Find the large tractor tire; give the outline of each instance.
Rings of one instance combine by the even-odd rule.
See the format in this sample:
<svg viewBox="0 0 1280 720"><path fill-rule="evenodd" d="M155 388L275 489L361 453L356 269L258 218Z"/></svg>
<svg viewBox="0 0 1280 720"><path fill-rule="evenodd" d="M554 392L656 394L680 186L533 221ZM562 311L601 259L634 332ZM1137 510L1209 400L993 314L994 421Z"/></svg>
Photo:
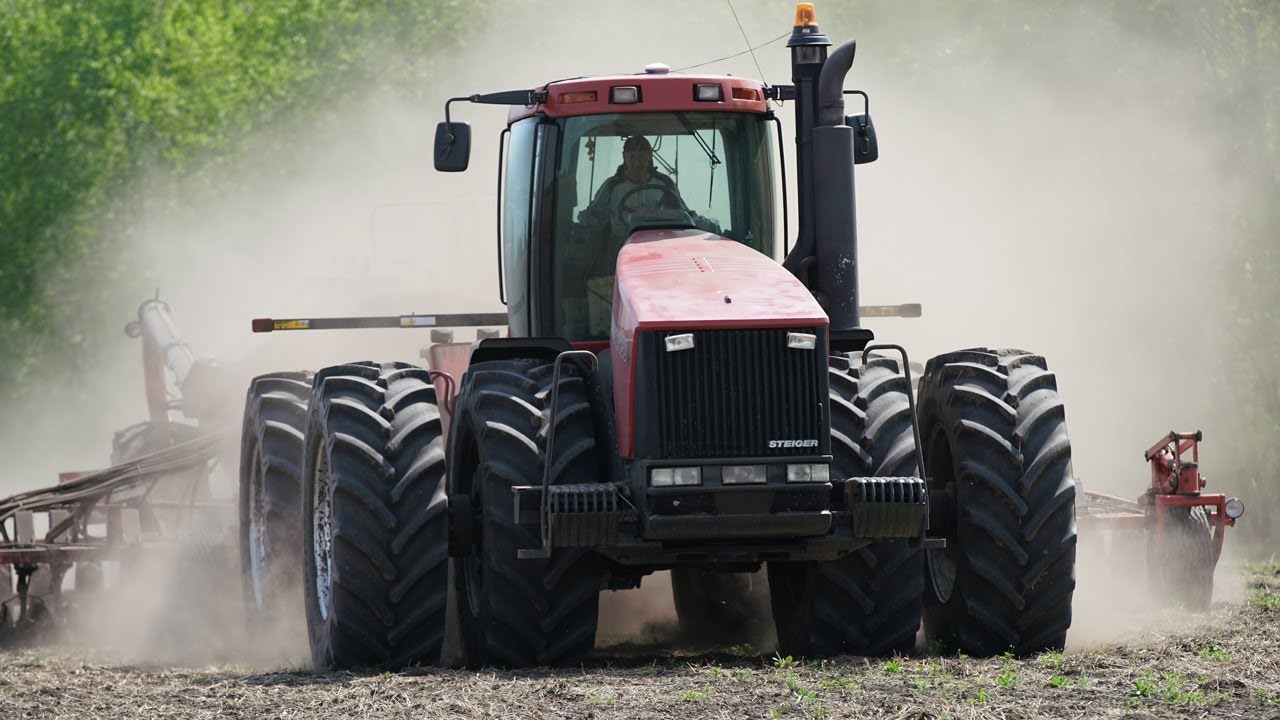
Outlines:
<svg viewBox="0 0 1280 720"><path fill-rule="evenodd" d="M246 607L251 623L264 627L274 627L280 622L296 622L302 605L301 480L304 452L304 430L308 400L312 387L311 374L303 372L281 372L257 377L252 382L247 394L242 429L239 486L239 546L242 584Z"/></svg>
<svg viewBox="0 0 1280 720"><path fill-rule="evenodd" d="M1210 607L1213 592L1214 556L1213 533L1208 514L1203 507L1169 507L1165 511L1162 533L1158 536L1153 522L1148 532L1148 572L1151 586L1158 602L1167 606L1182 606L1193 611L1204 611Z"/></svg>
<svg viewBox="0 0 1280 720"><path fill-rule="evenodd" d="M676 567L671 570L672 594L682 639L697 646L708 645L722 646L752 643L767 634L764 626L769 620L769 601L764 591L766 580L763 573L725 573L698 567Z"/></svg>
<svg viewBox="0 0 1280 720"><path fill-rule="evenodd" d="M1016 350L971 349L930 359L921 382L919 418L931 503L931 533L946 538L947 548L928 551L924 620L927 637L948 649L979 657L1011 652L1020 655L1063 648L1070 623L1076 558L1075 488L1063 405L1043 357Z"/></svg>
<svg viewBox="0 0 1280 720"><path fill-rule="evenodd" d="M868 655L907 654L914 649L920 622L921 595L924 587L922 554L902 540L878 541L836 561L768 564L768 571L779 650L784 655L816 657L844 654ZM907 381L896 360L872 356L864 368L856 357L834 356L829 367L833 477L901 477L918 475Z"/></svg>
<svg viewBox="0 0 1280 720"><path fill-rule="evenodd" d="M305 608L314 667L376 667L386 669L439 662L445 634L448 579L448 514L445 486L444 438L435 389L426 370L403 364L356 363L325 369L316 375L306 425L302 504Z"/></svg>
<svg viewBox="0 0 1280 720"><path fill-rule="evenodd" d="M555 548L547 560L517 558L517 550L541 547L537 533L515 522L513 486L542 485L544 464L549 464L551 484L597 483L609 479L606 453L599 449L588 384L580 371L570 363L563 364L555 418L549 418L553 381L553 364L530 360L480 362L469 369L461 384L451 448L451 496L466 498L473 518L466 553L454 562L456 594L464 648L468 664L516 667L576 664L593 651L602 573L599 557L587 549ZM554 457L547 457L547 436L554 423Z"/></svg>

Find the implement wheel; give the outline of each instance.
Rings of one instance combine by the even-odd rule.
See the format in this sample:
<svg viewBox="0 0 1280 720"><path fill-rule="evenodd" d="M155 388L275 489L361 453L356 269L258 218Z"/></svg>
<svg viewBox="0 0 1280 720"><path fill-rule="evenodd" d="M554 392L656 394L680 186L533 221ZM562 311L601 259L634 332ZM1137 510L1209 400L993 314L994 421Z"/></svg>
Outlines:
<svg viewBox="0 0 1280 720"><path fill-rule="evenodd" d="M767 565L780 653L787 655L817 657L841 654L880 655L912 652L920 622L921 595L924 585L922 555L903 539L875 542L839 560L824 562L772 562ZM909 385L896 360L872 356L864 368L857 357L834 356L829 366L833 463L833 479L853 477L898 477L918 475L908 395Z"/></svg>
<svg viewBox="0 0 1280 720"><path fill-rule="evenodd" d="M1148 572L1151 586L1162 604L1169 606L1181 605L1191 610L1204 611L1210 607L1213 592L1214 552L1212 528L1206 510L1202 507L1167 507L1165 513L1162 534L1157 534L1154 514L1148 533Z"/></svg>
<svg viewBox="0 0 1280 720"><path fill-rule="evenodd" d="M931 501L931 531L946 538L947 548L927 552L929 588L925 595L925 633L946 648L976 656L990 656L1009 651L1019 655L1064 648L1075 584L1076 530L1070 444L1054 375L1048 371L1044 358L1023 351L975 349L946 354L930 360L921 382L919 415Z"/></svg>
<svg viewBox="0 0 1280 720"><path fill-rule="evenodd" d="M311 375L304 372L282 372L257 377L251 383L246 399L241 441L239 511L239 546L244 597L251 624L267 627L298 617L302 599L300 521L303 436L308 398L312 388Z"/></svg>
<svg viewBox="0 0 1280 720"><path fill-rule="evenodd" d="M376 667L389 669L439 662L445 630L449 527L445 493L444 443L436 393L427 371L403 364L357 363L325 369L316 375L306 426L303 507L306 614L313 662L316 667Z"/></svg>
<svg viewBox="0 0 1280 720"><path fill-rule="evenodd" d="M553 381L553 364L530 360L480 362L469 369L461 384L450 453L452 494L468 495L475 513L473 538L468 553L454 562L458 609L467 660L472 666L497 665L512 667L576 664L593 650L602 572L598 556L586 549L555 547L549 560L517 558L517 550L541 547L541 540L533 528L515 523L513 486L542 484L544 463L550 463L551 484L596 483L609 477L603 454L598 448L589 390L582 372L570 362L562 365L556 418L549 418ZM555 426L554 457L547 458L547 438L552 422Z"/></svg>

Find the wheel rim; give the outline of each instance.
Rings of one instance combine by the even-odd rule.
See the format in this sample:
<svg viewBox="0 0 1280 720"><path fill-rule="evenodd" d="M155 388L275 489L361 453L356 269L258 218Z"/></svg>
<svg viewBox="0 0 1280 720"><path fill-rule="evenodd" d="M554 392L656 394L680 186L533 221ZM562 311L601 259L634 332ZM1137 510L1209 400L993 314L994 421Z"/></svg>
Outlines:
<svg viewBox="0 0 1280 720"><path fill-rule="evenodd" d="M477 526L478 531L472 545L471 552L462 559L465 582L465 591L468 608L472 617L479 617L483 590L483 564L481 556L483 545L483 529L484 525L482 516ZM473 512L477 509L483 508L481 492L481 471L478 467L473 473L471 485L471 493Z"/></svg>
<svg viewBox="0 0 1280 720"><path fill-rule="evenodd" d="M930 527L947 541L944 548L926 550L926 568L932 589L940 603L949 603L954 591L958 568L958 544L957 539L960 501L958 496L959 484L954 480L953 457L948 439L941 430L936 430L925 446L928 451L925 456L926 470L925 476L929 478L933 499L949 498L950 505L932 508L930 520Z"/></svg>
<svg viewBox="0 0 1280 720"><path fill-rule="evenodd" d="M251 585L255 606L260 608L264 605L266 558L266 531L265 502L261 468L261 446L254 447L249 480L248 534Z"/></svg>
<svg viewBox="0 0 1280 720"><path fill-rule="evenodd" d="M327 620L331 604L332 584L332 501L331 482L328 459L322 447L316 453L316 474L313 486L313 505L312 522L313 554L315 570L315 596L321 618Z"/></svg>
<svg viewBox="0 0 1280 720"><path fill-rule="evenodd" d="M956 564L946 549L931 549L926 551L926 560L932 587L940 602L945 603L949 601L954 589L956 574Z"/></svg>

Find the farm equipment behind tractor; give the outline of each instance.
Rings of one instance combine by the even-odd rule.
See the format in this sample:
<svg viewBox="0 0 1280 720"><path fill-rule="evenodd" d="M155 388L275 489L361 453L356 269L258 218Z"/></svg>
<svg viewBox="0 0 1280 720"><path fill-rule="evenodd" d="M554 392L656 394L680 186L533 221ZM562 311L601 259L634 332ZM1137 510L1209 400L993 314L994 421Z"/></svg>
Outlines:
<svg viewBox="0 0 1280 720"><path fill-rule="evenodd" d="M1150 485L1137 501L1081 489L1079 521L1083 530L1097 533L1142 532L1147 534L1147 565L1151 589L1164 604L1181 604L1196 610L1207 609L1212 599L1214 571L1221 556L1226 529L1245 513L1241 499L1219 494L1202 493L1208 482L1199 471L1199 444L1203 437L1202 431L1191 432L1171 432L1145 451L1144 457L1150 466Z"/></svg>
<svg viewBox="0 0 1280 720"><path fill-rule="evenodd" d="M640 74L575 78L524 89L451 98L435 134L435 169L460 173L469 165L471 128L450 114L454 102L508 106L508 123L500 135L497 256L503 314L254 320L255 332L360 327L506 326L506 335L470 343L432 342L427 369L397 362L366 362L261 376L248 389L242 436L241 541L247 601L255 617L305 612L316 667L381 666L440 662L454 595L464 658L472 665L525 666L576 663L593 650L600 590L635 588L653 571L670 570L681 625L715 625L738 600L733 575L766 569L780 653L810 656L911 652L921 625L930 641L973 656L1063 648L1075 589L1077 498L1063 406L1044 357L1020 350L966 349L930 359L916 388L904 348L877 342L860 317L918 313L918 307L861 312L858 290L854 169L879 157L865 92L843 89L856 49L851 40L832 51L809 3L799 3L790 41L793 84L768 86L747 78L677 74L656 63ZM1193 498L1179 445L1154 461L1180 482L1154 494L1156 548L1191 502L1213 507L1220 540L1229 505ZM786 157L772 102L794 106L799 225L790 248L784 162L780 213L775 198L775 157ZM846 116L844 97L860 97L865 112Z"/></svg>
<svg viewBox="0 0 1280 720"><path fill-rule="evenodd" d="M139 306L137 319L126 326L127 335L140 339L149 419L116 433L108 469L60 474L58 484L0 498L0 639L30 636L33 631L66 621L71 604L82 607L102 599L95 591L132 581L131 575L146 559L168 554L179 572L190 570L189 577L205 577L228 572L224 558L235 507L230 498L217 499L210 494L209 479L226 449L225 439L207 429L220 385L220 369L210 361L197 359L177 333L167 304L151 299ZM199 605L198 588L189 582L180 602ZM180 410L202 426L171 419L171 411ZM171 400L169 374L182 399ZM75 588L71 600L63 596L64 583ZM207 614L195 613L203 621L215 620Z"/></svg>

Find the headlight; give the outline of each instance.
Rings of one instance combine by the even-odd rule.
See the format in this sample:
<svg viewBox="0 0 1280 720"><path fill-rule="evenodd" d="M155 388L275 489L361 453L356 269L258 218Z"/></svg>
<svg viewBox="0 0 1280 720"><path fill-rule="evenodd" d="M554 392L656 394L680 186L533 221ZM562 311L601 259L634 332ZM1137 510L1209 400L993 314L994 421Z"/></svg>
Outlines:
<svg viewBox="0 0 1280 720"><path fill-rule="evenodd" d="M744 466L723 466L722 471L722 484L726 485L739 484L764 484L767 480L766 469L765 465L748 465Z"/></svg>
<svg viewBox="0 0 1280 720"><path fill-rule="evenodd" d="M787 466L787 483L824 483L829 482L829 466L825 464L792 464Z"/></svg>
<svg viewBox="0 0 1280 720"><path fill-rule="evenodd" d="M701 467L681 467L679 468L656 468L651 470L650 479L650 485L654 487L687 486L701 485Z"/></svg>
<svg viewBox="0 0 1280 720"><path fill-rule="evenodd" d="M810 333L788 332L787 337L787 344L789 348L814 350L816 347L816 335Z"/></svg>
<svg viewBox="0 0 1280 720"><path fill-rule="evenodd" d="M667 352L673 352L692 349L695 347L695 339L693 333L683 333L685 334L672 335L665 338L665 344Z"/></svg>
<svg viewBox="0 0 1280 720"><path fill-rule="evenodd" d="M1224 509L1227 516L1232 519L1237 519L1243 515L1245 511L1244 503L1238 498L1232 497L1225 501Z"/></svg>

